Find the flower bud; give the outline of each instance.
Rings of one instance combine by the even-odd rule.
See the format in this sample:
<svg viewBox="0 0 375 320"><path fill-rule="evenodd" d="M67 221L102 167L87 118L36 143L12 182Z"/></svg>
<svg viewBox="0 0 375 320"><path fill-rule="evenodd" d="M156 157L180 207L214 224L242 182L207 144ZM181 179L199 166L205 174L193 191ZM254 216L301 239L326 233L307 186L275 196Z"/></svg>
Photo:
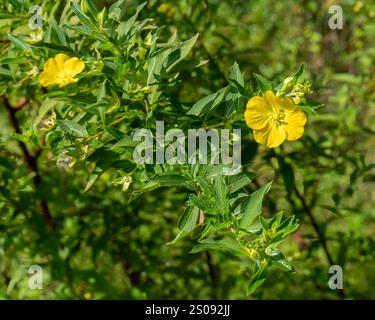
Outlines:
<svg viewBox="0 0 375 320"><path fill-rule="evenodd" d="M122 191L125 192L127 191L129 187L132 182L133 181L131 176L124 176L123 180L122 181L123 185L122 187Z"/></svg>
<svg viewBox="0 0 375 320"><path fill-rule="evenodd" d="M52 116L45 118L40 121L38 129L41 131L49 131L55 127L56 125L56 114L53 112Z"/></svg>
<svg viewBox="0 0 375 320"><path fill-rule="evenodd" d="M72 168L75 165L76 161L72 158L74 157L69 156L64 153L57 159L56 163L57 167L60 167L64 169L68 169Z"/></svg>
<svg viewBox="0 0 375 320"><path fill-rule="evenodd" d="M250 258L255 261L256 260L259 258L259 255L256 249L252 248L250 248L249 250L248 248L248 253Z"/></svg>

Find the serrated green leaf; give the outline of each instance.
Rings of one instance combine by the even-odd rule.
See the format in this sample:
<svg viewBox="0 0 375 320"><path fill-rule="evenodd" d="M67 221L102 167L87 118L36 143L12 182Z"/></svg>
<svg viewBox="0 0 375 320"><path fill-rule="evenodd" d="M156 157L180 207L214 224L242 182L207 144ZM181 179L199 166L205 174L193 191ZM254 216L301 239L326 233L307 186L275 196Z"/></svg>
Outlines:
<svg viewBox="0 0 375 320"><path fill-rule="evenodd" d="M214 193L216 206L222 216L224 216L228 214L229 210L229 206L227 196L227 188L225 184L225 180L223 176L219 175L215 177L214 182Z"/></svg>
<svg viewBox="0 0 375 320"><path fill-rule="evenodd" d="M78 137L85 137L87 136L87 132L85 127L71 120L62 120L58 119L57 122L57 126L62 129L62 131L73 136Z"/></svg>
<svg viewBox="0 0 375 320"><path fill-rule="evenodd" d="M251 172L244 172L236 175L230 176L229 175L227 179L227 183L228 193L230 194L234 193L247 185L252 181L255 176L255 174Z"/></svg>
<svg viewBox="0 0 375 320"><path fill-rule="evenodd" d="M198 196L194 194L191 194L189 198L190 201L196 206L205 212L210 212L212 211L212 207L209 201L203 196Z"/></svg>

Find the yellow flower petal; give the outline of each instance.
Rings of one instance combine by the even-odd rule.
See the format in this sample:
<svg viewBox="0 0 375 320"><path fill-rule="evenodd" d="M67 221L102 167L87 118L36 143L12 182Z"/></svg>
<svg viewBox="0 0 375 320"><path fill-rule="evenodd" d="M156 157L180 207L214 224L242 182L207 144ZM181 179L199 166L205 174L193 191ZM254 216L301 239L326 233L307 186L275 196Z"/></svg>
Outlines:
<svg viewBox="0 0 375 320"><path fill-rule="evenodd" d="M261 130L254 130L253 133L254 138L257 143L265 145L267 144L267 142L270 130L267 126L266 128L265 128Z"/></svg>
<svg viewBox="0 0 375 320"><path fill-rule="evenodd" d="M54 74L48 71L43 71L39 76L39 82L43 87L47 87L49 85L54 84L58 81L57 80Z"/></svg>
<svg viewBox="0 0 375 320"><path fill-rule="evenodd" d="M64 63L64 69L67 69L71 71L72 76L74 76L79 73L80 73L84 70L85 66L85 63L78 58L76 57L72 58L71 58Z"/></svg>
<svg viewBox="0 0 375 320"><path fill-rule="evenodd" d="M275 148L282 144L285 141L286 137L286 132L283 126L273 126L269 132L269 133L267 141L267 147L271 148Z"/></svg>
<svg viewBox="0 0 375 320"><path fill-rule="evenodd" d="M47 71L54 72L58 72L58 67L55 59L53 58L49 58L51 59L48 59L44 65L44 70Z"/></svg>
<svg viewBox="0 0 375 320"><path fill-rule="evenodd" d="M289 97L281 97L283 98L279 98L280 104L282 107L286 109L291 111L296 110L296 107L293 102Z"/></svg>
<svg viewBox="0 0 375 320"><path fill-rule="evenodd" d="M259 130L265 128L267 125L267 119L265 115L266 114L255 109L254 110L250 109L247 109L244 114L245 121L248 126L249 127L253 129Z"/></svg>
<svg viewBox="0 0 375 320"><path fill-rule="evenodd" d="M286 110L286 116L285 114L287 124L293 126L303 126L306 124L307 120L306 116L303 111L296 109L296 110L289 112L291 111Z"/></svg>
<svg viewBox="0 0 375 320"><path fill-rule="evenodd" d="M55 60L58 68L61 69L63 68L65 61L67 61L69 58L69 56L65 54L58 54L55 56Z"/></svg>
<svg viewBox="0 0 375 320"><path fill-rule="evenodd" d="M269 106L273 106L280 105L280 100L279 98L275 96L273 92L268 90L268 91L265 92L263 96L267 105Z"/></svg>
<svg viewBox="0 0 375 320"><path fill-rule="evenodd" d="M257 96L255 96L250 99L247 104L246 109L255 109L261 112L266 112L268 107L266 102L264 98Z"/></svg>
<svg viewBox="0 0 375 320"><path fill-rule="evenodd" d="M304 127L302 126L298 126L286 125L285 128L287 136L286 139L290 141L297 140L303 136L304 131Z"/></svg>
<svg viewBox="0 0 375 320"><path fill-rule="evenodd" d="M244 117L247 124L250 128L259 130L260 129L264 128L267 124L267 120L266 116L268 107L264 98L257 96L255 96L248 101L245 112Z"/></svg>
<svg viewBox="0 0 375 320"><path fill-rule="evenodd" d="M63 80L59 81L58 80L59 87L63 87L69 84L78 82L79 79L77 78L70 78L68 79Z"/></svg>

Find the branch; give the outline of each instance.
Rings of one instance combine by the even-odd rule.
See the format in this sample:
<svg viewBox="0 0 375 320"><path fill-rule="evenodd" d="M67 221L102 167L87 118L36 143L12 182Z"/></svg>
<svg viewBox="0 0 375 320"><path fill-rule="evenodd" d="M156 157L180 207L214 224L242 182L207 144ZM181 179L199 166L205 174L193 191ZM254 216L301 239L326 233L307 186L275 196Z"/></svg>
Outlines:
<svg viewBox="0 0 375 320"><path fill-rule="evenodd" d="M324 234L320 229L319 225L315 219L314 217L311 209L307 204L303 196L298 190L296 186L294 186L294 191L299 200L300 200L304 210L309 217L311 221L313 227L318 236L320 242L325 253L327 259L330 265L335 265L335 263L328 249L328 247L326 239ZM339 294L342 298L346 297L343 290L339 290Z"/></svg>
<svg viewBox="0 0 375 320"><path fill-rule="evenodd" d="M217 299L217 292L216 288L218 287L218 276L214 266L212 262L211 256L209 252L207 250L205 253L206 260L209 271L210 277L214 288L213 293L213 298L216 299Z"/></svg>
<svg viewBox="0 0 375 320"><path fill-rule="evenodd" d="M39 171L37 163L37 157L32 156L28 150L26 144L22 141L17 140L20 147L25 161L30 172L34 173L33 181L36 189L41 185L42 181ZM6 108L8 112L10 122L14 130L18 134L22 134L21 129L18 120L16 116L17 111L23 107L28 104L28 99L23 100L22 102L16 105L16 107L12 107L8 99L4 96L4 101ZM48 204L45 200L41 200L40 205L42 215L45 221L50 232L55 228L54 222L49 210Z"/></svg>
<svg viewBox="0 0 375 320"><path fill-rule="evenodd" d="M309 217L311 221L313 227L316 232L324 250L328 261L330 265L334 265L335 264L330 253L328 249L327 242L324 234L320 229L318 224L314 217L310 208L306 203L306 202L303 196L301 195L296 186L294 186L294 191L299 200L300 200L304 210Z"/></svg>

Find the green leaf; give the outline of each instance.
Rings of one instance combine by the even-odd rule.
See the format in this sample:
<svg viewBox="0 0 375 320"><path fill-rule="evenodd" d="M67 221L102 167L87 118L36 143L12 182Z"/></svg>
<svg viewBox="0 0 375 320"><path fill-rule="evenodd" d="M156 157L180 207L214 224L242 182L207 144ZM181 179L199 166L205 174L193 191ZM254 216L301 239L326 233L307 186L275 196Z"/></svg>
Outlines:
<svg viewBox="0 0 375 320"><path fill-rule="evenodd" d="M254 73L254 76L257 81L259 85L260 90L264 93L265 92L268 90L272 90L273 88L272 82L268 80L268 79L261 75L256 73Z"/></svg>
<svg viewBox="0 0 375 320"><path fill-rule="evenodd" d="M112 163L112 167L120 170L125 172L126 173L130 173L136 168L136 164L133 162L127 159L120 159L122 160L117 160Z"/></svg>
<svg viewBox="0 0 375 320"><path fill-rule="evenodd" d="M93 29L89 27L82 25L73 25L75 26L66 25L66 27L79 33L93 39L98 40L101 42L106 43L108 43L107 38L103 35L97 32L93 31Z"/></svg>
<svg viewBox="0 0 375 320"><path fill-rule="evenodd" d="M191 253L198 253L204 251L212 250L216 250L220 249L220 245L219 245L218 241L206 239L204 239L199 244L194 246L190 252Z"/></svg>
<svg viewBox="0 0 375 320"><path fill-rule="evenodd" d="M101 84L98 91L97 96L97 102L103 102L107 94L106 91L106 87L107 79L105 79ZM101 121L104 126L105 126L105 118L106 118L105 114L105 110L106 110L105 106L99 106L98 108L100 116Z"/></svg>
<svg viewBox="0 0 375 320"><path fill-rule="evenodd" d="M76 137L86 137L87 135L87 133L86 128L71 120L59 120L61 119L57 120L57 126L62 129L63 132L69 134L70 134Z"/></svg>
<svg viewBox="0 0 375 320"><path fill-rule="evenodd" d="M114 18L113 15L117 15L118 11L122 12L121 11L121 7L123 7L126 0L119 0L117 1L111 5L108 11L109 15L111 15L111 18Z"/></svg>
<svg viewBox="0 0 375 320"><path fill-rule="evenodd" d="M120 24L119 28L117 30L119 37L126 37L127 34L132 30L133 26L134 26L139 14L147 4L147 1L142 3L137 6L135 14L127 20L124 24ZM119 14L121 11L120 6L115 7L111 6L109 10L109 16L117 15L116 10ZM114 20L118 20L120 19L116 19Z"/></svg>
<svg viewBox="0 0 375 320"><path fill-rule="evenodd" d="M230 71L229 80L235 81L243 87L245 86L243 75L240 70L239 66L237 62L236 61L232 67L231 67Z"/></svg>
<svg viewBox="0 0 375 320"><path fill-rule="evenodd" d="M163 69L167 73L171 71L173 67L183 60L189 53L193 47L199 35L197 34L189 39L172 47L163 49L156 55L150 58L148 64L148 73L147 84L153 84L158 76Z"/></svg>
<svg viewBox="0 0 375 320"><path fill-rule="evenodd" d="M245 84L244 80L243 75L240 70L239 66L236 61L231 68L228 80L231 84L229 91L225 97L225 101L227 108L225 113L226 117L230 116L232 114L237 114L242 111L245 105L246 100L249 99L249 95L244 88Z"/></svg>
<svg viewBox="0 0 375 320"><path fill-rule="evenodd" d="M190 115L200 116L210 111L211 111L220 104L223 100L227 92L229 87L226 87L221 89L217 92L209 95L201 99L193 105L191 109L186 113Z"/></svg>
<svg viewBox="0 0 375 320"><path fill-rule="evenodd" d="M266 248L266 252L271 258L272 265L273 265L285 272L292 272L295 270L294 269L285 258L283 254L277 249L273 249L267 250Z"/></svg>
<svg viewBox="0 0 375 320"><path fill-rule="evenodd" d="M190 190L194 190L194 186L192 182L188 179L182 176L175 174L166 174L164 175L158 176L153 178L142 187L141 189L136 191L132 193L130 201L133 201L138 197L145 192L151 191L161 187L183 187Z"/></svg>
<svg viewBox="0 0 375 320"><path fill-rule="evenodd" d="M180 230L180 231L177 235L174 240L168 243L168 244L172 244L181 239L185 237L192 232L195 228L197 224L200 210L195 205L194 207L190 207L186 208L186 209L180 218L178 222L178 226Z"/></svg>
<svg viewBox="0 0 375 320"><path fill-rule="evenodd" d="M190 201L196 206L205 212L210 213L212 212L212 207L210 203L207 198L201 195L202 196L198 196L194 194L191 194L189 198L189 202Z"/></svg>
<svg viewBox="0 0 375 320"><path fill-rule="evenodd" d="M278 156L278 161L280 169L283 179L286 191L290 194L293 192L295 181L294 171L291 165L284 160L283 158L279 157Z"/></svg>
<svg viewBox="0 0 375 320"><path fill-rule="evenodd" d="M164 66L167 70L167 72L170 72L172 68L187 56L193 47L199 36L199 33L198 33L191 38L185 41L178 45L176 49L168 55L166 62L165 61Z"/></svg>
<svg viewBox="0 0 375 320"><path fill-rule="evenodd" d="M263 261L260 265L261 266L255 266L254 269L252 277L248 285L247 291L247 295L254 293L256 289L264 283L268 274L268 270L267 265L268 265L267 261Z"/></svg>
<svg viewBox="0 0 375 320"><path fill-rule="evenodd" d="M204 251L213 250L223 250L228 251L232 254L236 256L242 256L247 255L247 253L240 243L235 240L230 238L231 239L227 239L215 240L207 239L201 240L199 244L193 247L190 253L196 253Z"/></svg>
<svg viewBox="0 0 375 320"><path fill-rule="evenodd" d="M72 55L74 54L74 51L70 48L66 46L50 43L43 42L39 42L37 43L31 44L32 47L41 48L46 48L51 50L57 53L59 53L63 52Z"/></svg>
<svg viewBox="0 0 375 320"><path fill-rule="evenodd" d="M31 46L27 43L20 39L10 34L8 36L10 41L14 44L14 46L24 50L30 51L31 50Z"/></svg>
<svg viewBox="0 0 375 320"><path fill-rule="evenodd" d="M227 186L226 188L224 177L221 175L219 175L215 177L214 184L214 191L216 203L216 207L217 207L221 215L224 216L228 214L229 210L229 206L227 196Z"/></svg>
<svg viewBox="0 0 375 320"><path fill-rule="evenodd" d="M243 172L245 173L240 173L236 175L230 176L229 175L227 179L227 183L228 193L230 194L234 193L239 190L246 186L252 181L255 176L255 174L251 172Z"/></svg>
<svg viewBox="0 0 375 320"><path fill-rule="evenodd" d="M272 181L270 182L251 194L247 199L245 208L242 214L240 225L241 228L246 229L251 225L253 221L261 212L263 199L266 193L270 190L272 183Z"/></svg>
<svg viewBox="0 0 375 320"><path fill-rule="evenodd" d="M163 175L153 178L152 181L156 182L162 186L169 187L180 186L190 181L186 178L182 176L175 174L165 174L167 175Z"/></svg>
<svg viewBox="0 0 375 320"><path fill-rule="evenodd" d="M306 79L306 76L304 66L302 63L299 68L293 77L294 79L294 83L304 83Z"/></svg>
<svg viewBox="0 0 375 320"><path fill-rule="evenodd" d="M150 58L148 62L148 71L147 84L150 85L154 83L156 79L156 76L159 75L162 68L162 65L168 55L168 51L166 50L164 51L163 51L157 55Z"/></svg>
<svg viewBox="0 0 375 320"><path fill-rule="evenodd" d="M198 183L202 188L205 192L205 193L209 194L212 193L213 187L213 186L207 178L201 176L197 176L196 179Z"/></svg>
<svg viewBox="0 0 375 320"><path fill-rule="evenodd" d="M97 30L96 24L92 21L92 19L83 12L82 9L78 3L74 3L74 1L71 6L72 11L77 15L81 23L85 26L93 30Z"/></svg>
<svg viewBox="0 0 375 320"><path fill-rule="evenodd" d="M122 149L127 148L131 148L136 147L139 143L138 141L134 141L132 137L130 136L125 136L123 133L122 136L123 138L114 144L112 145L110 149L116 152L120 152Z"/></svg>
<svg viewBox="0 0 375 320"><path fill-rule="evenodd" d="M232 115L236 115L244 109L246 102L247 98L240 93L237 87L231 85L225 97L225 103L227 107L225 112L225 116L228 117Z"/></svg>
<svg viewBox="0 0 375 320"><path fill-rule="evenodd" d="M63 139L63 133L58 131L51 131L46 134L45 139L46 145L53 150L54 150Z"/></svg>
<svg viewBox="0 0 375 320"><path fill-rule="evenodd" d="M95 1L89 0L82 0L81 3L81 7L83 11L85 14L89 14L93 17L96 17L99 12L99 10L95 3Z"/></svg>
<svg viewBox="0 0 375 320"><path fill-rule="evenodd" d="M95 168L91 174L90 175L85 187L84 192L86 192L91 189L91 188L95 183L99 177L106 171L99 167L95 167Z"/></svg>

